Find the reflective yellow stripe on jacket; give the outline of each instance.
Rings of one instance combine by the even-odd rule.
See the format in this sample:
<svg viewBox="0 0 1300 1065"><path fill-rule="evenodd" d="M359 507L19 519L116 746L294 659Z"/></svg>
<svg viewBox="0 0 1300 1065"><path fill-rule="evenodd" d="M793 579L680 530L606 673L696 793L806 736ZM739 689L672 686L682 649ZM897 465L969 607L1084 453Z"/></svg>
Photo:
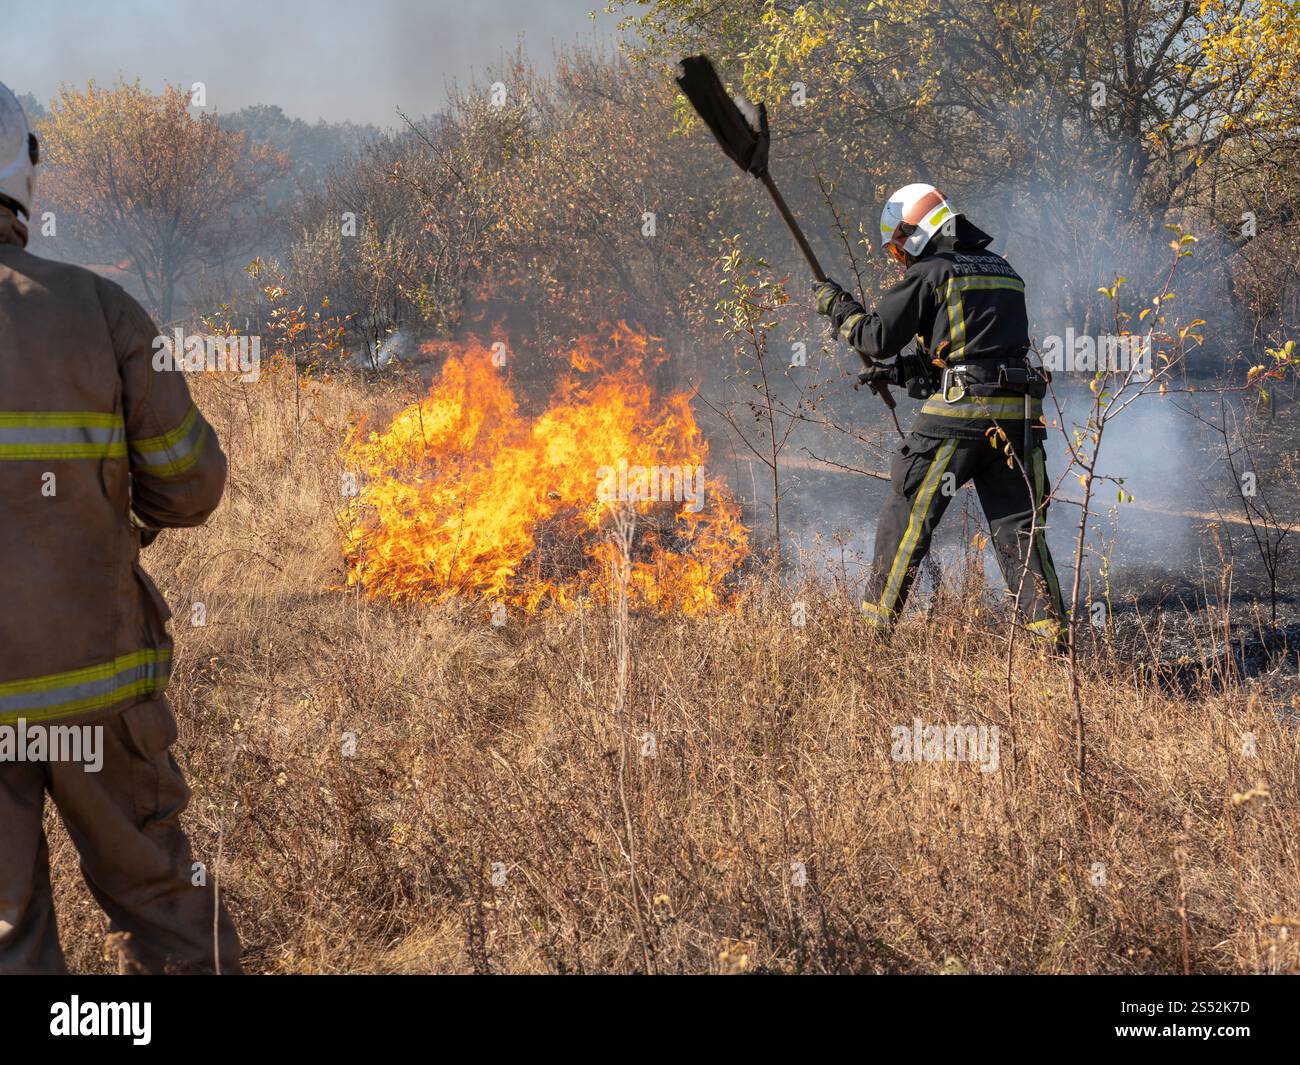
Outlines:
<svg viewBox="0 0 1300 1065"><path fill-rule="evenodd" d="M166 688L171 666L171 651L167 649L148 649L121 656L110 662L61 673L0 683L0 724L12 724L20 718L30 721L55 719L111 706L131 698L160 693Z"/></svg>
<svg viewBox="0 0 1300 1065"><path fill-rule="evenodd" d="M125 457L127 453L125 428L121 414L92 412L0 412L0 460L46 460Z"/></svg>
<svg viewBox="0 0 1300 1065"><path fill-rule="evenodd" d="M921 415L946 418L973 420L977 422L1023 420L1025 415L1025 400L1021 396L996 397L967 396L951 405L936 394L925 401L921 409ZM1034 397L1030 403L1030 418L1036 420L1042 417L1042 401Z"/></svg>
<svg viewBox="0 0 1300 1065"><path fill-rule="evenodd" d="M165 478L176 476L193 466L198 461L208 438L208 427L195 406L191 405L189 412L177 427L162 435L131 441L132 468L136 473Z"/></svg>
<svg viewBox="0 0 1300 1065"><path fill-rule="evenodd" d="M971 275L950 278L945 289L945 299L947 310L950 342L946 357L950 363L963 359L966 342L966 330L962 293L972 290L1009 290L1024 293L1024 282L1018 278L995 275Z"/></svg>

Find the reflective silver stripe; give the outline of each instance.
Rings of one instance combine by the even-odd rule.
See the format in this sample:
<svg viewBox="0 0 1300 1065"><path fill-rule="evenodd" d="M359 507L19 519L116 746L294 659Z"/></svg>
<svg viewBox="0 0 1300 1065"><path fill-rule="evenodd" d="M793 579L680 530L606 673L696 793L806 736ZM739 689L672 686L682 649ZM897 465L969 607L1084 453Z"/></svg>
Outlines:
<svg viewBox="0 0 1300 1065"><path fill-rule="evenodd" d="M208 429L206 422L200 417L196 407L192 406L186 416L176 428L160 436L131 441L132 465L135 472L158 477L176 476L192 466L199 458L206 440Z"/></svg>
<svg viewBox="0 0 1300 1065"><path fill-rule="evenodd" d="M42 412L0 412L0 460L64 459L124 457L126 453L125 429L121 416L115 413L46 411Z"/></svg>
<svg viewBox="0 0 1300 1065"><path fill-rule="evenodd" d="M20 717L30 720L43 720L110 706L134 696L157 693L165 689L170 672L171 650L163 648L143 650L119 657L111 662L56 674L0 683L0 723L10 723Z"/></svg>

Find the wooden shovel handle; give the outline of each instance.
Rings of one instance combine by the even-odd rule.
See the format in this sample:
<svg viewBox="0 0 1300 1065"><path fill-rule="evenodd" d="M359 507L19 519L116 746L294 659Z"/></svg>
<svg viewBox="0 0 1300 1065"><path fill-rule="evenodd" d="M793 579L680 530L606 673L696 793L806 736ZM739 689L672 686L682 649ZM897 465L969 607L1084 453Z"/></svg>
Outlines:
<svg viewBox="0 0 1300 1065"><path fill-rule="evenodd" d="M777 209L807 262L815 281L823 283L827 278L801 228L793 216L780 192L769 174L765 173L761 176L761 181L771 197Z"/></svg>
<svg viewBox="0 0 1300 1065"><path fill-rule="evenodd" d="M784 222L794 238L812 273L815 281L824 282L827 278L801 228L793 216L780 192L769 174L764 172L760 179L771 197ZM872 390L878 395L890 410L896 409L896 403L886 384L877 382L871 385ZM865 360L870 367L870 362Z"/></svg>

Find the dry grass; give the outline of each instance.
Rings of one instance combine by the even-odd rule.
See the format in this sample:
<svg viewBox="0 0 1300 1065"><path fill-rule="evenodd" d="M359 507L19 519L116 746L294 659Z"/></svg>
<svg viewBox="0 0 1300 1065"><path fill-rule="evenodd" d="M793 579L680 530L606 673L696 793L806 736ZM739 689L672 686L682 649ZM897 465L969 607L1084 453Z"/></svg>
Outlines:
<svg viewBox="0 0 1300 1065"><path fill-rule="evenodd" d="M888 647L873 643L837 592L755 579L735 615L697 620L631 617L627 730L616 728L615 618L593 611L513 618L497 629L477 604L400 610L341 591L336 515L340 505L337 447L351 409L388 410L396 402L339 379L304 397L305 422L295 434L292 387L273 378L243 392L201 380L197 394L233 457L229 496L208 529L165 533L145 558L174 606L180 659L171 694L182 732L178 756L196 788L188 824L200 856L213 862L222 836L222 879L254 972L631 971L791 971L1271 972L1300 969L1300 954L1275 919L1300 919L1296 734L1238 687L1182 699L1136 678L1130 666L1103 653L1090 660L1083 690L1090 723L1090 776L1081 798L1070 771L1074 736L1063 667L1018 653L1014 706L1007 706L1001 638L965 599L908 619ZM1001 728L1000 769L987 775L971 765L894 763L890 729L919 717L928 723L983 723ZM77 969L102 970L103 922L78 879L70 844L56 832L55 861L65 943ZM207 626L189 625L190 603L206 603ZM1241 755L1241 733L1257 735L1258 756ZM806 626L791 626L793 600L806 603ZM1262 781L1270 797L1231 802ZM642 757L642 733L655 734L657 757ZM356 757L341 753L347 732L356 734ZM806 885L793 883L792 863L804 863Z"/></svg>

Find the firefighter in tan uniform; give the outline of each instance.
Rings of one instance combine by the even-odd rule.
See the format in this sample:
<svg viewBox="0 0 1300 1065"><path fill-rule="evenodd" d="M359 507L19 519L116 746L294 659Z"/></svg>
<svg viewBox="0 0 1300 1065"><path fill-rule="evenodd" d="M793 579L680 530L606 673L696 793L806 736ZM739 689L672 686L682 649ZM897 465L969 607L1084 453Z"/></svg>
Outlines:
<svg viewBox="0 0 1300 1065"><path fill-rule="evenodd" d="M215 909L212 885L197 866L178 820L191 794L169 750L176 738L175 722L164 696L171 660L167 605L138 563L143 530L201 525L217 506L225 485L226 461L214 433L193 405L182 373L153 368L155 324L122 288L82 268L41 259L25 252L38 148L13 93L0 84L0 726L10 738L84 724L101 728L100 769L69 760L0 759L0 974L64 972L52 902L43 806L48 792L79 853L85 882L110 919L124 972L196 972L239 971L239 943L225 908Z"/></svg>
<svg viewBox="0 0 1300 1065"><path fill-rule="evenodd" d="M891 467L891 491L877 525L874 560L862 613L875 626L886 630L896 621L933 534L956 489L973 480L989 525L1000 566L1026 629L1058 646L1064 637L1065 614L1058 578L1047 542L1048 483L1044 457L1042 407L1047 378L1026 358L1030 347L1024 281L1005 259L989 250L992 238L955 210L935 187L919 183L903 187L891 196L881 215L881 243L905 268L904 276L869 312L832 280L816 286L817 310L829 318L838 336L861 354L871 366L860 380L906 387L913 398L924 400L912 429ZM914 340L914 352L902 352Z"/></svg>

